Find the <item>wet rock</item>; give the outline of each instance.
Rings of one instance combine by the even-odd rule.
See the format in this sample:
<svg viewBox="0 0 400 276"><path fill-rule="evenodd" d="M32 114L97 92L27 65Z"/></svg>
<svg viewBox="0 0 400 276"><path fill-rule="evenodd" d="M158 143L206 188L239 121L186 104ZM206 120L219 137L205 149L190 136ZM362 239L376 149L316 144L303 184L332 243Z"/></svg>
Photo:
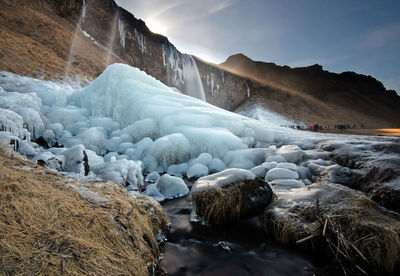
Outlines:
<svg viewBox="0 0 400 276"><path fill-rule="evenodd" d="M349 274L362 272L355 265L367 272L376 275L380 273L394 273L400 266L400 221L391 215L362 193L338 184L313 184L303 188L292 190L275 190L278 199L268 206L265 212L265 228L267 232L283 243L297 244L313 251L330 252L335 254Z"/></svg>
<svg viewBox="0 0 400 276"><path fill-rule="evenodd" d="M194 206L197 216L201 217L207 224L224 224L236 221L241 218L253 216L261 213L264 209L272 200L273 194L269 184L258 178L257 179L255 174L250 171L241 169L228 169L221 172L198 179L192 189L191 193Z"/></svg>

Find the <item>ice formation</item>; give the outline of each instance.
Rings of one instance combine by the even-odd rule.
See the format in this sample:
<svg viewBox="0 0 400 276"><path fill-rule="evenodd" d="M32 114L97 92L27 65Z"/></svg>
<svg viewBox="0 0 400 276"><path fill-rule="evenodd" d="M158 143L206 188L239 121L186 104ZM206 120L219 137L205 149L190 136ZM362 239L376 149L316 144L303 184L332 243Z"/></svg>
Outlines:
<svg viewBox="0 0 400 276"><path fill-rule="evenodd" d="M115 64L110 66L90 85L76 89L80 85L39 80L0 72L0 140L12 141L21 153L41 162L51 169L78 174L83 177L90 170L89 177L97 177L118 182L129 190L145 190L145 194L153 196L159 200L185 194L186 185L177 179L184 177L192 178L205 177L209 174L219 173L222 181L231 177L264 179L277 187L296 188L320 180L342 183L349 182L362 173L339 165L327 160L332 153L315 148L315 141L330 137L283 128L274 123L262 122L223 110L198 99L179 93L138 69L122 64ZM172 69L177 81L184 81L183 59L170 49L164 53L165 65ZM50 148L46 149L35 143L40 135ZM145 181L155 183L147 186L142 176L149 173ZM168 177L159 176L168 173Z"/></svg>
<svg viewBox="0 0 400 276"><path fill-rule="evenodd" d="M166 174L163 174L158 180L156 184L157 189L165 198L170 199L176 197L184 196L184 195L188 194L189 190L184 181L180 178Z"/></svg>

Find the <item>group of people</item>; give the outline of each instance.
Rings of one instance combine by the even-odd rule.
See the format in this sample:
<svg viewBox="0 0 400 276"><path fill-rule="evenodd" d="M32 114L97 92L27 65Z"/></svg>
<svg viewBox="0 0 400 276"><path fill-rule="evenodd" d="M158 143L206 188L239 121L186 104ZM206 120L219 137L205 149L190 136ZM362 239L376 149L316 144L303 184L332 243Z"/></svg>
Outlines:
<svg viewBox="0 0 400 276"><path fill-rule="evenodd" d="M302 125L296 125L292 124L294 125L281 125L282 127L286 127L294 129L303 130L313 131L316 132L324 130L330 129L330 125L325 125L315 124L306 126ZM337 130L346 130L356 128L356 126L355 124L351 126L350 124L336 124L338 125L334 125L334 129Z"/></svg>
<svg viewBox="0 0 400 276"><path fill-rule="evenodd" d="M351 126L350 124L341 124L337 125L334 125L334 128L340 130L345 130L349 129L356 128L356 125Z"/></svg>
<svg viewBox="0 0 400 276"><path fill-rule="evenodd" d="M317 132L323 130L331 129L329 125L325 125L313 124L315 125L311 125L307 126L307 130ZM338 125L334 125L334 129L341 130L346 130L354 128L356 128L356 127L355 123L352 127L350 124L336 124Z"/></svg>

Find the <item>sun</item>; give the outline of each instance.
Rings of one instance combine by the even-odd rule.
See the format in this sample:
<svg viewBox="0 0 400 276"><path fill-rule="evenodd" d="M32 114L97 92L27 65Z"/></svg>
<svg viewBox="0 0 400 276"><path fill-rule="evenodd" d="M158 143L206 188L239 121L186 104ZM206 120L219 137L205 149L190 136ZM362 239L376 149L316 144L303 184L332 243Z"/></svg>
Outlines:
<svg viewBox="0 0 400 276"><path fill-rule="evenodd" d="M149 18L145 20L147 27L154 33L160 34L162 35L166 35L168 29L166 25L160 22L156 19L152 18Z"/></svg>

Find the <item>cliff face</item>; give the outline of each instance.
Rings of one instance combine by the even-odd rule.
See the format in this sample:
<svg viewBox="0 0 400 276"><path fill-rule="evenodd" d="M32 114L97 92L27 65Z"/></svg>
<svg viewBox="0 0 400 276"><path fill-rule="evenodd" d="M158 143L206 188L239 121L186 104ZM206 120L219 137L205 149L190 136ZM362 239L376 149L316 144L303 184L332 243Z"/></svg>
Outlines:
<svg viewBox="0 0 400 276"><path fill-rule="evenodd" d="M353 72L346 72L339 74L326 71L318 64L307 67L293 68L286 66L278 66L277 64L254 61L241 54L230 57L223 63L218 66L231 72L259 83L262 87L256 90L255 97L264 102L281 113L287 114L293 118L302 118L309 122L316 122L327 124L347 123L372 127L400 127L400 97L392 90L386 90L382 83L370 76L361 75ZM279 108L279 98L275 98L275 94L267 88L278 91L286 106L291 107L282 112L283 107Z"/></svg>
<svg viewBox="0 0 400 276"><path fill-rule="evenodd" d="M206 100L210 103L226 109L232 110L249 101L261 104L292 119L306 123L321 123L325 124L348 123L373 127L388 127L400 125L400 105L398 96L385 90L382 84L372 78L352 73L334 74L324 71L318 66L292 69L286 66L282 67L272 64L256 62L239 55L230 57L226 62L220 65L211 64L189 55L181 54L165 37L151 32L142 20L137 19L127 11L117 6L113 0L24 0L18 1L0 0L0 69L23 75L48 78L82 75L91 78L97 77L107 65L116 62L126 63L139 68L170 86L176 87L184 93Z"/></svg>

